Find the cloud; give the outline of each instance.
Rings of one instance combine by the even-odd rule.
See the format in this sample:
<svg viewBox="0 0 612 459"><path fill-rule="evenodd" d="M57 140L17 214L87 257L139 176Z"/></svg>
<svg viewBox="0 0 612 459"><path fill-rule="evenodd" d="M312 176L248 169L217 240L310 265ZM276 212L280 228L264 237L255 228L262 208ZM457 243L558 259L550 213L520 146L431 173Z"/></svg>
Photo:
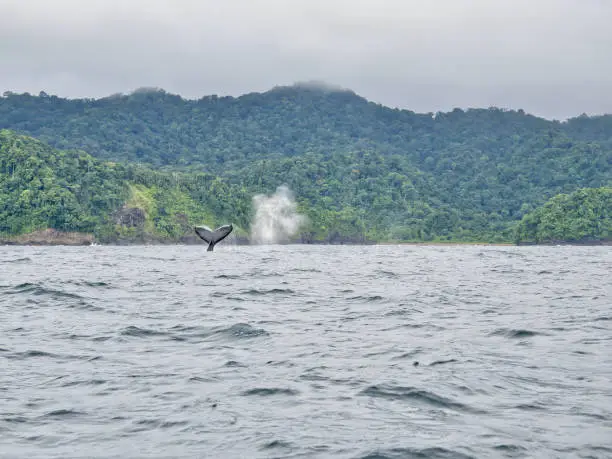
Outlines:
<svg viewBox="0 0 612 459"><path fill-rule="evenodd" d="M71 97L98 97L143 86L157 86L190 98L211 94L236 95L305 80L321 80L347 87L374 101L423 112L495 105L562 119L582 113L612 112L612 28L608 26L612 13L612 2L605 0L289 0L213 0L90 0L86 2L75 0L4 0L0 5L0 90L45 92Z"/></svg>

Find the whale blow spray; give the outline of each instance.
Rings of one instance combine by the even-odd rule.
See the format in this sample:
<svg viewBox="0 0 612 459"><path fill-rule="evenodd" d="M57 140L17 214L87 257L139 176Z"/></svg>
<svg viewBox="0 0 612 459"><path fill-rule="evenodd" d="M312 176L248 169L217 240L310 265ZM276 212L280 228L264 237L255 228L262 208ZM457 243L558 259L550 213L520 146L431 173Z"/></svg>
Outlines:
<svg viewBox="0 0 612 459"><path fill-rule="evenodd" d="M254 220L251 226L251 241L256 244L275 244L288 242L291 237L298 233L301 226L307 222L307 218L297 212L297 205L290 190L287 186L283 185L278 187L275 193L271 195L258 194L253 197L253 205L255 209L255 213Z"/></svg>

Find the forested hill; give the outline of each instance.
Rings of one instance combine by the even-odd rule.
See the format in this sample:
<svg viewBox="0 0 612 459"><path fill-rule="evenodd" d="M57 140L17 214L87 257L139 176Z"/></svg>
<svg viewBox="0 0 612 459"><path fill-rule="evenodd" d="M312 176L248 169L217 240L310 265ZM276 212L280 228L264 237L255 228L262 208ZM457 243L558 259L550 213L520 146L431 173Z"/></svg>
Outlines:
<svg viewBox="0 0 612 459"><path fill-rule="evenodd" d="M57 150L35 139L0 129L0 239L37 232L48 229L88 234L103 242L131 241L136 242L176 242L194 239L193 226L204 223L213 225L230 220L234 223L238 235L244 236L250 217L250 196L209 174L160 173L137 165L100 161L81 151Z"/></svg>
<svg viewBox="0 0 612 459"><path fill-rule="evenodd" d="M560 194L554 197L543 206L524 216L517 228L515 235L515 243L557 243L561 242L580 243L612 242L612 187L602 187L595 189L580 189L570 194Z"/></svg>
<svg viewBox="0 0 612 459"><path fill-rule="evenodd" d="M159 89L139 89L128 95L115 95L99 99L66 99L41 93L37 96L7 92L0 99L0 127L30 135L61 149L82 149L97 157L117 161L132 161L148 163L158 166L204 164L213 172L239 167L251 160L301 155L307 153L327 153L373 150L384 155L395 153L408 156L416 164L432 170L445 150L452 149L459 160L467 153L495 154L497 160L507 160L520 148L544 147L571 141L612 142L612 116L592 117L581 116L564 123L551 121L525 114L522 110L508 111L495 108L419 114L406 110L393 109L370 102L349 90L326 90L315 87L295 85L236 97L207 96L197 100L187 100Z"/></svg>
<svg viewBox="0 0 612 459"><path fill-rule="evenodd" d="M65 99L54 96L5 93L0 99L0 127L32 136L60 149L80 149L99 159L125 163L143 163L151 167L214 174L229 186L249 194L272 191L283 183L289 185L304 208L308 208L319 235L365 234L373 240L429 240L433 239L510 240L512 227L526 214L560 193L612 185L612 116L578 117L563 123L498 108L461 110L432 114L393 109L372 103L351 91L298 85L235 97L209 96L190 101L161 90L138 90L128 95L116 95L99 99Z"/></svg>

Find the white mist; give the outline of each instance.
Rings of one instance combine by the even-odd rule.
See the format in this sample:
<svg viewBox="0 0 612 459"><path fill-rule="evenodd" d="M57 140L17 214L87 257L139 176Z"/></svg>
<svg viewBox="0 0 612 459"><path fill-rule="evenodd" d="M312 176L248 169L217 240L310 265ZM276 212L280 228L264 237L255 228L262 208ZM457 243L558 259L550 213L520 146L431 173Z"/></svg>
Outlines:
<svg viewBox="0 0 612 459"><path fill-rule="evenodd" d="M297 212L297 205L289 188L283 185L278 187L275 193L269 196L261 194L253 196L253 203L255 210L254 222L251 225L251 242L255 244L275 244L288 242L291 237L298 233L301 226L307 222L307 218Z"/></svg>

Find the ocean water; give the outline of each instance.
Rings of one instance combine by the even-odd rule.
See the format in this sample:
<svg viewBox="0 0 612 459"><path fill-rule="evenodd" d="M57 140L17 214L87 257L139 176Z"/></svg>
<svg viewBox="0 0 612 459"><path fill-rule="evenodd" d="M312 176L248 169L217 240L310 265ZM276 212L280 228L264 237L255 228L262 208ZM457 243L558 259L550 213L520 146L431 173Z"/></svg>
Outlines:
<svg viewBox="0 0 612 459"><path fill-rule="evenodd" d="M0 458L513 458L612 458L612 247L372 246L235 246L222 243L209 253L205 246L77 247L2 247L0 254Z"/></svg>

